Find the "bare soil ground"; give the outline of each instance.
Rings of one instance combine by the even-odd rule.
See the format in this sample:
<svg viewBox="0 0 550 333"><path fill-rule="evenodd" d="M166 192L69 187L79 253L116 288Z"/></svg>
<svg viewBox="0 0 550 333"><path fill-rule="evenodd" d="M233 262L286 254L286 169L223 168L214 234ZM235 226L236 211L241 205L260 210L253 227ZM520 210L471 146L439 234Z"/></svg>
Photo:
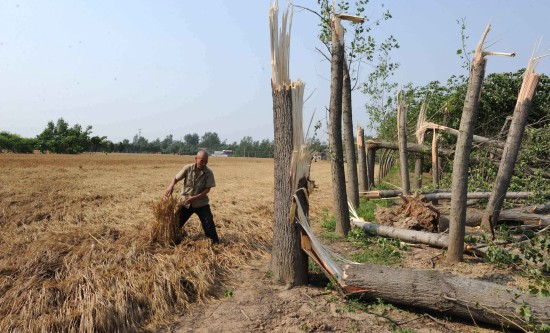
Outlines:
<svg viewBox="0 0 550 333"><path fill-rule="evenodd" d="M273 283L269 271L269 256L273 210L273 161L269 159L211 157L209 165L215 173L217 186L211 193L211 204L222 243L208 252L208 259L229 260L234 257L224 256L225 250L240 257L232 264L224 263L224 276L209 282L215 285L211 290L182 309L179 315L161 320L151 319L136 331L181 332L452 332L497 332L499 328L480 327L473 322L396 307L382 302L366 303L342 297L321 273L312 274L310 285L291 288ZM70 246L85 246L91 252L105 249L110 241L122 252L136 245L129 240L120 242L135 232L149 228L153 218L149 203L161 196L171 179L184 164L193 161L191 157L151 155L85 155L77 156L0 154L0 299L9 293L22 267L43 259L31 257L32 248L43 244L43 238L54 238L72 228L81 234L74 245L67 238L54 271L40 277L32 288L40 288L44 283L53 284L58 272L70 253ZM505 269L497 269L472 257L454 266L445 265L443 251L419 245L406 252L400 266L442 270L510 285L522 283ZM197 219L193 217L185 227L186 241L173 249L153 249L148 257L157 260L156 269L161 271L164 263L169 271L178 266L166 264L177 255L182 261L199 249L208 248ZM324 160L312 164L311 176L319 187L310 198L311 222L318 232L322 218L332 208L331 193L330 164ZM347 241L340 239L322 240L337 253L348 254L357 250ZM33 299L24 304L24 310L32 313ZM91 227L95 225L104 225L100 235ZM0 308L3 317L10 310L8 305ZM11 320L18 320L17 313L10 312ZM54 251L43 250L42 258ZM34 319L42 318L40 313L33 313ZM0 325L5 324L6 317L0 319Z"/></svg>

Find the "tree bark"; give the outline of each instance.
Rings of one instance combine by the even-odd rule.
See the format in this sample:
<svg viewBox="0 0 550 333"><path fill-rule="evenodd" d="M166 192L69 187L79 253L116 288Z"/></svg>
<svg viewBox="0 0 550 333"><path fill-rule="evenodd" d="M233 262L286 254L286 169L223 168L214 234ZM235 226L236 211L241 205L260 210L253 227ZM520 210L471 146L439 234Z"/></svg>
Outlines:
<svg viewBox="0 0 550 333"><path fill-rule="evenodd" d="M381 190L379 191L370 191L360 192L360 194L364 195L368 198L388 198L397 197L403 194L402 190Z"/></svg>
<svg viewBox="0 0 550 333"><path fill-rule="evenodd" d="M417 156L415 160L415 169L414 173L415 181L415 185L416 189L418 189L422 188L422 175L423 157L421 156Z"/></svg>
<svg viewBox="0 0 550 333"><path fill-rule="evenodd" d="M367 187L369 190L375 186L374 176L375 166L375 159L376 149L372 148L368 148L368 143L367 146L366 152L367 156L367 170L368 180Z"/></svg>
<svg viewBox="0 0 550 333"><path fill-rule="evenodd" d="M331 83L330 108L329 141L330 152L332 181L333 203L334 213L336 220L336 233L342 236L347 236L350 229L349 215L347 201L344 166L342 142L342 97L343 75L343 57L344 53L343 40L343 28L340 23L340 19L334 17L331 23L332 35Z"/></svg>
<svg viewBox="0 0 550 333"><path fill-rule="evenodd" d="M451 201L450 224L450 242L447 257L448 262L455 262L462 261L463 257L463 253L465 230L466 207L468 184L468 172L472 142L473 133L475 126L477 116L482 84L485 72L486 60L483 55L482 46L484 40L489 30L490 26L488 26L479 43L472 63L466 97L464 104L459 133L456 146L453 167L452 187L454 200Z"/></svg>
<svg viewBox="0 0 550 333"><path fill-rule="evenodd" d="M342 105L344 132L344 139L346 154L347 176L347 198L355 207L359 207L358 181L357 162L355 144L353 126L352 107L351 84L351 80L347 64L344 58L343 65L343 80Z"/></svg>
<svg viewBox="0 0 550 333"><path fill-rule="evenodd" d="M356 219L352 219L352 225L363 229L367 234L387 237L401 240L412 243L419 243L441 248L446 248L448 244L448 237L442 234L436 233L398 228L362 221Z"/></svg>
<svg viewBox="0 0 550 333"><path fill-rule="evenodd" d="M359 191L367 191L369 187L367 186L368 182L367 178L368 176L366 158L366 154L364 142L364 129L358 126L357 131L357 138L358 160L359 167L358 169L358 173Z"/></svg>
<svg viewBox="0 0 550 333"><path fill-rule="evenodd" d="M304 256L300 244L300 232L289 219L292 199L291 179L290 170L292 151L292 104L290 87L286 86L279 90L273 87L274 138L274 211L275 215L271 267L274 279L282 283L301 284L307 282L307 269L303 269Z"/></svg>
<svg viewBox="0 0 550 333"><path fill-rule="evenodd" d="M399 150L398 143L385 141L371 140L366 141L367 155L370 148L375 150L383 148L393 150ZM415 153L427 155L432 155L432 150L430 146L419 144L407 143L407 151L411 153ZM448 157L453 155L454 151L448 149L440 148L438 150L438 155L441 156Z"/></svg>
<svg viewBox="0 0 550 333"><path fill-rule="evenodd" d="M531 62L524 75L524 79L519 94L516 106L515 107L506 142L502 155L494 187L486 208L481 225L483 230L488 231L492 229L496 222L504 201L504 196L509 186L514 170L528 116L532 108L532 101L539 79L539 75L533 72Z"/></svg>
<svg viewBox="0 0 550 333"><path fill-rule="evenodd" d="M274 223L272 256L270 265L274 280L291 285L299 285L307 282L307 257L301 249L301 238L300 229L289 219L292 201L291 162L293 147L293 137L292 90L288 72L288 52L290 36L286 34L286 26L282 29L281 36L278 36L278 7L276 1L270 9L271 46L272 58L272 86L274 133ZM286 23L289 12L288 7L283 17L283 23Z"/></svg>
<svg viewBox="0 0 550 333"><path fill-rule="evenodd" d="M433 184L434 188L439 188L439 177L438 144L438 134L437 130L433 130L432 147L432 176Z"/></svg>
<svg viewBox="0 0 550 333"><path fill-rule="evenodd" d="M410 195L410 185L408 167L407 140L406 126L407 112L407 107L402 99L403 98L399 98L398 107L398 139L399 145L400 165L400 169L402 185L403 191L405 195Z"/></svg>
<svg viewBox="0 0 550 333"><path fill-rule="evenodd" d="M522 212L510 210L502 210L499 215L497 221L493 222L495 226L502 223L507 223L516 222L521 225L526 226L524 225L535 227L545 227L550 226L550 216L546 215ZM483 211L474 209L468 209L465 224L470 227L475 227L480 225L484 214ZM440 224L443 226L448 224L449 217L441 214L440 219Z"/></svg>
<svg viewBox="0 0 550 333"><path fill-rule="evenodd" d="M505 286L479 280L465 278L448 273L432 270L410 269L370 264L361 265L347 265L343 267L343 272L345 288L367 290L364 294L368 299L381 299L386 302L442 313L480 322L528 330L527 326L517 312L519 308L526 305L532 313L534 322L539 324L546 323L550 320L550 298L540 298L525 292Z"/></svg>
<svg viewBox="0 0 550 333"><path fill-rule="evenodd" d="M430 193L425 195L426 200L451 199L455 198L453 192L449 193ZM526 198L535 194L534 192L510 192L503 194L504 197L509 199ZM491 192L467 192L465 196L466 199L486 199L491 196Z"/></svg>

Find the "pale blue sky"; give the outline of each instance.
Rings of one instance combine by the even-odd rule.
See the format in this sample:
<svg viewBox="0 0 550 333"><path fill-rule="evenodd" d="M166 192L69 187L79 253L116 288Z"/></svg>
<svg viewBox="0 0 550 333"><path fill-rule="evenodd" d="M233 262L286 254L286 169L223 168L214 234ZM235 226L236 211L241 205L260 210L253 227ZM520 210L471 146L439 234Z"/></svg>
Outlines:
<svg viewBox="0 0 550 333"><path fill-rule="evenodd" d="M48 121L62 117L71 125L93 126L93 135L107 136L113 142L131 138L140 131L150 141L171 134L178 139L189 133L217 132L222 140L237 141L248 134L257 140L273 137L270 50L268 14L270 1L230 1L226 0L194 1L110 1L42 0L23 1L1 0L0 5L0 130L34 138L44 129ZM394 77L397 82L423 84L433 80L445 81L451 74L466 74L455 51L460 47L460 29L455 20L466 17L469 48L473 49L488 22L492 23L492 30L488 37L489 51L517 52L516 58L489 57L487 72L515 71L526 66L536 41L543 36L541 53L550 53L549 1L538 0L516 1L437 1L433 0L415 1L383 1L393 15L392 19L375 28L374 35L380 38L393 33L401 46L391 57L402 65ZM318 18L307 11L294 11L291 40L291 78L306 82L306 95L314 94L304 107L304 118L307 123L315 110L315 120L324 118L329 98L329 64L314 49L322 45L317 40ZM354 92L354 121L365 126L368 120L363 107L365 99L360 92ZM369 5L366 15L376 17L383 13L378 0ZM550 58L542 60L537 69L538 73L550 74ZM317 1L295 0L296 4L316 9ZM281 1L278 5L283 9L287 2Z"/></svg>

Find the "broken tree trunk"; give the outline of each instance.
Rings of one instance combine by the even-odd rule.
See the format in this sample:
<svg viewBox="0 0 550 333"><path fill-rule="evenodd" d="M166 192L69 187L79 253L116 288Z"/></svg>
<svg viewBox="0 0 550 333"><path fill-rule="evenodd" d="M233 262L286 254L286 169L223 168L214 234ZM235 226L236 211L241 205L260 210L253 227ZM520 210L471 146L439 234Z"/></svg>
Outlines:
<svg viewBox="0 0 550 333"><path fill-rule="evenodd" d="M430 193L425 195L426 200L450 199L454 197L452 192L450 193ZM505 198L512 199L523 198L527 198L534 195L534 192L509 192L505 194ZM465 199L485 199L490 197L491 192L470 192L465 195Z"/></svg>
<svg viewBox="0 0 550 333"><path fill-rule="evenodd" d="M460 131L446 126L430 122L424 122L422 126L419 130L421 131L425 131L429 129L442 130L456 137L460 136L459 135ZM472 135L472 141L481 144L492 146L498 148L503 148L506 143L493 139L492 139L477 135Z"/></svg>
<svg viewBox="0 0 550 333"><path fill-rule="evenodd" d="M486 208L481 225L483 230L488 231L492 229L498 219L498 216L504 202L504 196L509 186L513 173L528 117L533 105L532 101L540 76L534 72L535 63L533 57L529 63L528 67L524 74L524 78L522 84L514 111L507 138L505 147L504 147L494 187Z"/></svg>
<svg viewBox="0 0 550 333"><path fill-rule="evenodd" d="M282 17L282 28L279 36L278 21L278 5L276 0L270 8L271 55L272 59L272 86L274 133L274 212L273 248L271 262L271 270L276 281L298 285L306 283L308 274L308 264L307 257L301 249L301 237L300 230L289 220L292 199L291 168L291 162L293 151L293 107L302 107L302 101L298 101L299 105L293 106L293 99L296 89L300 90L299 94L303 96L303 84L291 84L289 74L290 23L292 15L292 8L288 6Z"/></svg>
<svg viewBox="0 0 550 333"><path fill-rule="evenodd" d="M380 190L378 191L370 191L360 192L360 194L365 196L368 198L376 198L374 199L383 198L391 198L400 196L403 193L402 190Z"/></svg>
<svg viewBox="0 0 550 333"><path fill-rule="evenodd" d="M343 75L344 49L344 33L343 28L338 17L334 15L331 21L332 39L331 80L330 100L329 111L330 115L329 132L329 141L332 179L333 207L336 223L336 233L342 236L347 236L350 228L345 178L343 154L342 141L342 97Z"/></svg>
<svg viewBox="0 0 550 333"><path fill-rule="evenodd" d="M526 213L510 210L504 210L500 212L497 220L495 221L495 225L506 223L508 224L513 222L521 225L535 227L543 227L550 226L550 216L540 214ZM480 225L483 217L483 211L475 209L467 209L466 226L475 227ZM439 220L441 226L441 230L445 230L445 225L448 225L448 216L441 215Z"/></svg>
<svg viewBox="0 0 550 333"><path fill-rule="evenodd" d="M416 138L417 140L417 144L423 144L425 137L425 131L421 133L418 133L418 129L421 124L421 119L425 118L425 115L427 107L427 102L428 101L424 100L421 106L417 120L416 128L417 132ZM422 177L423 155L416 155L415 166L415 170L414 175L416 188L419 189L422 187Z"/></svg>
<svg viewBox="0 0 550 333"><path fill-rule="evenodd" d="M353 129L352 105L351 80L347 64L344 56L343 67L342 106L345 153L346 151L347 180L347 198L355 207L359 206L358 180L357 163L355 144Z"/></svg>
<svg viewBox="0 0 550 333"><path fill-rule="evenodd" d="M363 229L367 234L387 237L401 240L407 242L424 244L439 248L446 248L448 244L448 237L442 234L422 231L399 228L372 223L353 218L351 221L353 226Z"/></svg>
<svg viewBox="0 0 550 333"><path fill-rule="evenodd" d="M367 183L368 185L367 176L368 178L366 159L366 153L364 143L364 129L358 125L357 130L357 139L358 161L358 173L359 191L367 191L368 189Z"/></svg>
<svg viewBox="0 0 550 333"><path fill-rule="evenodd" d="M488 25L477 46L475 54L472 62L469 79L466 97L464 104L459 133L456 145L453 167L452 187L454 200L451 201L450 224L450 239L449 248L447 254L447 262L454 262L462 261L463 257L463 252L465 232L466 204L467 199L466 197L468 185L468 172L473 133L477 116L482 84L485 72L486 59L483 54L482 45L490 29L490 25Z"/></svg>
<svg viewBox="0 0 550 333"><path fill-rule="evenodd" d="M366 290L364 295L370 299L381 299L385 302L429 310L460 317L477 322L482 322L507 327L518 328L527 332L528 328L523 318L518 313L520 308L527 307L531 312L533 321L538 324L547 323L550 319L550 298L539 298L529 293L498 284L453 275L449 273L432 270L411 269L369 264L362 265L344 265L343 270L343 282L347 285Z"/></svg>
<svg viewBox="0 0 550 333"><path fill-rule="evenodd" d="M374 150L385 148L384 149L396 150L400 150L398 144L394 142L383 141L379 140L369 140L366 142L367 154L370 148ZM411 143L407 143L407 152L414 153L429 155L433 154L430 146L418 144ZM452 156L454 154L453 150L441 148L437 151L439 156L448 157Z"/></svg>
<svg viewBox="0 0 550 333"><path fill-rule="evenodd" d="M398 117L397 115L398 123L398 141L399 145L400 165L400 171L403 191L405 195L410 195L410 185L408 169L407 139L406 127L407 111L407 107L404 102L401 94L399 94L398 99Z"/></svg>

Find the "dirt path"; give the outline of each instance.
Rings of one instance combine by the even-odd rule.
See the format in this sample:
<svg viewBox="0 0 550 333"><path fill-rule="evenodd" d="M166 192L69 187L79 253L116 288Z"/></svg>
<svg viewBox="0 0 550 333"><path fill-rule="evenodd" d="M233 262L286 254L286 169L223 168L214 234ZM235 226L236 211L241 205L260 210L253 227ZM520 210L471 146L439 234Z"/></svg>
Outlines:
<svg viewBox="0 0 550 333"><path fill-rule="evenodd" d="M163 332L185 333L240 332L383 332L499 332L490 328L483 328L455 320L451 322L442 317L400 309L388 304L381 303L365 303L344 299L340 293L327 287L328 280L323 276L315 275L311 285L290 288L272 283L268 271L268 258L263 258L253 263L235 278L233 286L227 290L224 298L204 304L196 305L189 314L183 316L179 322Z"/></svg>
<svg viewBox="0 0 550 333"><path fill-rule="evenodd" d="M339 294L335 291L312 285L293 288L289 289L285 286L273 284L268 274L267 265L269 259L265 258L256 262L236 278L235 287L226 291L226 297L208 304L199 305L175 327L172 328L172 332L182 333L193 332L344 332L390 332L383 323L376 323L376 316L362 312L350 312L343 309Z"/></svg>

